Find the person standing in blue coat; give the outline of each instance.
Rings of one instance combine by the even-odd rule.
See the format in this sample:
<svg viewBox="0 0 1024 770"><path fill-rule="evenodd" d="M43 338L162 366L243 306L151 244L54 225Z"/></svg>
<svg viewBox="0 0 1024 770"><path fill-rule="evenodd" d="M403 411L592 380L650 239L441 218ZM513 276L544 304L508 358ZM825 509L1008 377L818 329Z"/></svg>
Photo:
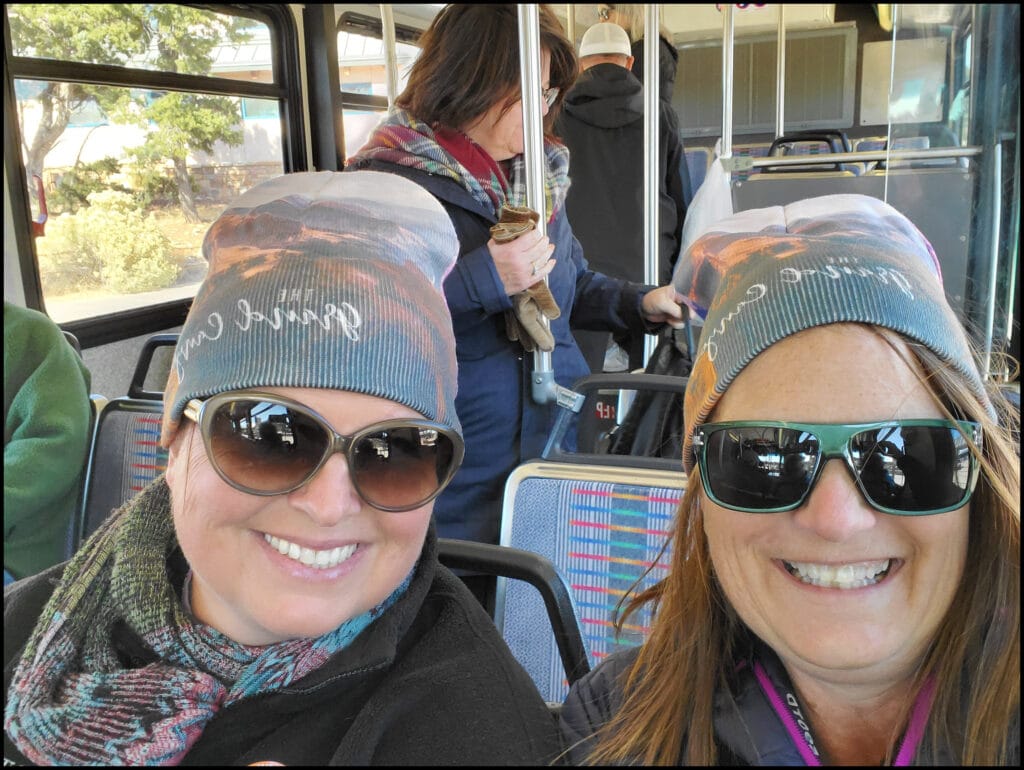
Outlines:
<svg viewBox="0 0 1024 770"><path fill-rule="evenodd" d="M451 4L441 11L420 41L422 50L392 111L345 168L388 171L418 182L443 203L460 239L460 256L444 287L456 334L460 381L456 407L465 432L466 456L463 466L434 509L440 535L490 543L498 542L503 487L508 474L525 459L539 456L554 420L556 407L532 402L529 383L533 359L519 342L511 340L505 318L515 296L546 277L561 315L551 323L553 367L557 383L567 387L590 371L572 336L571 327L625 333L658 332L666 322L682 325L679 296L671 286L656 288L615 279L590 270L563 208L569 181L569 160L567 148L549 136L544 143L546 235L534 229L507 244L494 241L489 233L506 204L521 206L525 199L525 169L517 13L513 4L487 5ZM545 128L549 131L562 99L577 75L575 52L550 8L540 7L542 82L546 107ZM491 580L467 581L488 605Z"/></svg>

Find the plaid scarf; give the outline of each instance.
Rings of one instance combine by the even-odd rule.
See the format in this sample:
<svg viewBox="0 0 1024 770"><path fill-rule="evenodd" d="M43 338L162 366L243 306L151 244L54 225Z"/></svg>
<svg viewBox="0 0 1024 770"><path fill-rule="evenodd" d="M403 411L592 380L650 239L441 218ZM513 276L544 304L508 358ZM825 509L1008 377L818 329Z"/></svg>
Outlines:
<svg viewBox="0 0 1024 770"><path fill-rule="evenodd" d="M186 614L168 577L167 560L177 547L171 518L169 490L161 477L106 521L67 565L61 580L40 617L17 668L8 696L4 729L22 754L35 764L176 765L180 762L218 711L245 698L283 688L320 667L333 654L343 648L405 592L412 574L380 605L316 639L295 639L267 646L245 646ZM125 668L112 642L113 634L124 624L151 648L159 660L137 668Z"/></svg>
<svg viewBox="0 0 1024 770"><path fill-rule="evenodd" d="M498 218L503 204L526 206L526 177L524 155L516 155L510 162L510 171L507 178L495 161L478 145L460 132L430 126L417 120L404 110L396 107L371 134L366 143L348 162L347 168L359 169L368 165L370 161L379 160L413 168L432 174L456 180L481 204ZM569 152L565 146L548 138L544 144L546 162L545 185L545 208L551 221L563 205L570 182L568 174Z"/></svg>

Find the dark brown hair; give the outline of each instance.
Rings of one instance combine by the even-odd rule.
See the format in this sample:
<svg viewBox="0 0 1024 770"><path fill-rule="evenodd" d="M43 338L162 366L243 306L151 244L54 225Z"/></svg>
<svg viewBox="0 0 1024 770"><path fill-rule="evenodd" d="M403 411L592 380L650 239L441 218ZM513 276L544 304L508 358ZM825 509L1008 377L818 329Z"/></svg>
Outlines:
<svg viewBox="0 0 1024 770"><path fill-rule="evenodd" d="M504 113L521 97L518 16L515 4L450 4L440 11L420 40L422 52L411 68L405 89L395 103L426 124L462 130L498 103L504 99ZM539 11L540 45L551 57L549 86L559 88L559 95L545 119L545 130L549 131L565 93L576 79L578 67L573 46L565 37L561 24L548 6L541 5Z"/></svg>

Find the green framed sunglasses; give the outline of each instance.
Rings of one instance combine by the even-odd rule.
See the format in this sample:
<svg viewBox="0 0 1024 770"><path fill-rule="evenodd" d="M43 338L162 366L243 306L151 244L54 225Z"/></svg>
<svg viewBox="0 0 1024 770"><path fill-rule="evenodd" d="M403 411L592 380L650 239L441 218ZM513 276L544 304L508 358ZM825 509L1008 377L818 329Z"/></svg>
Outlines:
<svg viewBox="0 0 1024 770"><path fill-rule="evenodd" d="M692 441L694 457L706 493L716 504L733 510L752 513L773 513L794 510L803 504L813 488L827 459L842 459L867 502L877 511L898 515L930 515L958 509L967 503L976 487L979 466L971 445L981 449L982 433L980 426L974 422L939 419L911 419L857 424L826 424L774 421L734 421L703 424L695 428Z"/></svg>

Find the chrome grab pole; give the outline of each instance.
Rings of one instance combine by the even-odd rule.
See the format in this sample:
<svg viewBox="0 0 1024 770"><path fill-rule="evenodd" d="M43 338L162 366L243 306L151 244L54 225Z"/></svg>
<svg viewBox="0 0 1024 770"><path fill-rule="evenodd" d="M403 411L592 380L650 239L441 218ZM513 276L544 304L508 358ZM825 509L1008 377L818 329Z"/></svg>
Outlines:
<svg viewBox="0 0 1024 770"><path fill-rule="evenodd" d="M385 57L385 64L387 84L387 94L389 111L393 109L397 95L398 88L396 42L394 21L391 4L379 4L382 23L382 35Z"/></svg>
<svg viewBox="0 0 1024 770"><path fill-rule="evenodd" d="M646 4L644 8L644 60L643 64L645 105L644 111L643 184L644 225L643 232L645 282L650 285L660 286L661 281L659 270L659 194L660 190L658 157L660 120L659 95L660 86L659 67L660 39L660 8L658 4ZM657 336L644 334L644 366L653 355L657 342Z"/></svg>
<svg viewBox="0 0 1024 770"><path fill-rule="evenodd" d="M1002 187L1001 146L998 140L993 143L990 150L993 154L993 178L992 183L994 191L992 198L993 209L991 223L991 249L989 257L989 283L985 308L984 333L984 363L983 376L986 381L992 378L992 348L994 337L996 298L998 283L1001 221Z"/></svg>
<svg viewBox="0 0 1024 770"><path fill-rule="evenodd" d="M541 55L538 6L531 4L518 4L518 16L520 43L520 58L526 187L526 205L540 214L538 229L545 233L549 213L545 209L544 181L545 159L543 139L543 124L541 82ZM555 403L576 412L582 408L583 396L555 383L551 353L538 348L534 352L534 369L531 378L531 395L537 404ZM541 314L541 321L546 328L550 328L550 321Z"/></svg>
<svg viewBox="0 0 1024 770"><path fill-rule="evenodd" d="M785 77L786 54L785 47L785 4L779 4L779 14L777 44L777 80L776 131L776 138L781 138L785 134L784 123Z"/></svg>
<svg viewBox="0 0 1024 770"><path fill-rule="evenodd" d="M723 96L722 117L721 158L726 159L732 157L732 142L733 118L732 114L733 100L733 67L734 25L733 8L731 4L722 4L723 24L722 92Z"/></svg>

